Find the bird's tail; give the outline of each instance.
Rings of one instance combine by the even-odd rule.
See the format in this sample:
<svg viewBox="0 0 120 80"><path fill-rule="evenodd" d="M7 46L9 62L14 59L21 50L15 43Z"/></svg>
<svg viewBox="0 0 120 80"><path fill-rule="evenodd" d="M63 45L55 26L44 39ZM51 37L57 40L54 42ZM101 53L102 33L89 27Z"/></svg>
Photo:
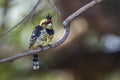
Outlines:
<svg viewBox="0 0 120 80"><path fill-rule="evenodd" d="M39 69L39 58L38 54L34 54L33 57L33 69L35 70Z"/></svg>

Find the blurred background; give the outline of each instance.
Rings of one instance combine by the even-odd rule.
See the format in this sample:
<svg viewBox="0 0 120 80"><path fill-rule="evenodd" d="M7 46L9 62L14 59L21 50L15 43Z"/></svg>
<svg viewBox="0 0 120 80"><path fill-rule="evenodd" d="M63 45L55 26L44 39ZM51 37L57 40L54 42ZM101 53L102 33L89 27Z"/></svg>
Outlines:
<svg viewBox="0 0 120 80"><path fill-rule="evenodd" d="M10 62L2 64L0 64L0 80L56 80L120 80L120 30L120 10L119 12L120 6L120 0L107 0L101 3L100 3L89 9L74 19L71 23L70 30L70 34L66 41L64 43L57 47L44 52L39 56L40 58L40 69L36 71L35 72L32 68L32 56L29 56L15 60L14 62ZM53 6L50 1L51 0L41 0L40 4L39 5L35 11L20 25L12 31L0 39L0 59L14 55L25 51L28 50L30 36L32 31L35 26L39 24L40 20L45 17L49 12L53 15L53 27L55 31L55 35L53 41L52 40L53 43L60 39L64 33L63 32L63 27L61 23L65 19L75 11L92 0L53 0L57 6L59 13L56 14L56 11L55 11ZM0 0L0 34L1 34L14 26L22 19L28 14L35 4L36 4L37 0Z"/></svg>

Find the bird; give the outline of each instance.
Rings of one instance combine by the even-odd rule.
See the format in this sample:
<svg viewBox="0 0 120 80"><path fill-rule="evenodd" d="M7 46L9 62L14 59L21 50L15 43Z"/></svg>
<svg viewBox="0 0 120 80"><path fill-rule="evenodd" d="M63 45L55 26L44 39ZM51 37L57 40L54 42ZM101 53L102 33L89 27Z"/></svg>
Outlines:
<svg viewBox="0 0 120 80"><path fill-rule="evenodd" d="M51 42L53 38L54 34L54 32L52 20L52 15L49 13L45 18L41 20L39 25L35 26L35 27L32 32L30 40L29 47L30 50L34 50L40 48L51 45ZM39 69L39 55L38 54L40 53L35 53L37 54L33 54L32 61L33 59L33 69L35 70Z"/></svg>

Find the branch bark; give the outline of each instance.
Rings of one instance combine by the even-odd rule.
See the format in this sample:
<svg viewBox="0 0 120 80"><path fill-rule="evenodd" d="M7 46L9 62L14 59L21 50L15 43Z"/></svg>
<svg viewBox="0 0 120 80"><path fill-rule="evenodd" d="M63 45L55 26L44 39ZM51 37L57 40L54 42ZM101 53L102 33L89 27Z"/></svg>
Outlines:
<svg viewBox="0 0 120 80"><path fill-rule="evenodd" d="M61 44L66 40L69 34L70 28L70 23L72 20L83 12L85 11L96 4L104 0L94 0L90 2L75 12L66 19L63 21L64 30L64 34L62 38L56 42L54 43L50 46L45 47L41 49L41 48L36 50L32 50L18 54L11 56L7 58L2 59L1 58L0 63L10 62L22 57L23 57L35 54L35 53L39 53L44 50L49 50L47 49L53 48L60 45Z"/></svg>

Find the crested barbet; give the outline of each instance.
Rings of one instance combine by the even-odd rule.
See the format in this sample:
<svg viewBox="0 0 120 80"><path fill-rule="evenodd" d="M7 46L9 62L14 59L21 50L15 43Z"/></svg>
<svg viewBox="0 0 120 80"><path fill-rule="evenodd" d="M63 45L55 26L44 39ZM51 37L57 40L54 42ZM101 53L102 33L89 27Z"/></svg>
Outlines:
<svg viewBox="0 0 120 80"><path fill-rule="evenodd" d="M54 31L52 25L53 27L52 20L52 15L48 14L45 18L41 20L39 25L36 26L33 31L30 39L29 48L30 50L34 50L40 48L50 45L54 35ZM33 69L35 70L39 69L39 57L38 53L37 53L33 55Z"/></svg>

